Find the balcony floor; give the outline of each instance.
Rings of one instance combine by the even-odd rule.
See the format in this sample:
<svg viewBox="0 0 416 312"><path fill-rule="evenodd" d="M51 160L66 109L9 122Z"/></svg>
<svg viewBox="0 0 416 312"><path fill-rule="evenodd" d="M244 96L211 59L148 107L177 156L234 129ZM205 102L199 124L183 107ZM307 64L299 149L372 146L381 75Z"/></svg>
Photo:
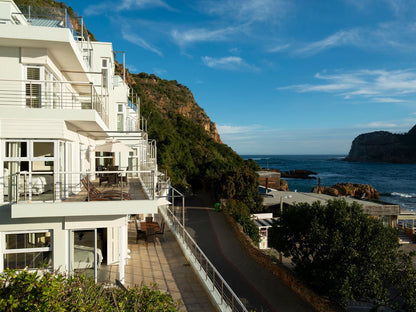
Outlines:
<svg viewBox="0 0 416 312"><path fill-rule="evenodd" d="M110 191L116 193L120 193L121 191L129 194L132 200L144 200L148 199L146 195L138 178L129 178L127 182L123 182L123 185L119 184L109 184L108 182L104 182L100 187L98 179L91 181L94 187L101 192L108 192ZM88 197L87 191L83 186L79 193L71 195L63 201L65 202L70 202L87 201Z"/></svg>

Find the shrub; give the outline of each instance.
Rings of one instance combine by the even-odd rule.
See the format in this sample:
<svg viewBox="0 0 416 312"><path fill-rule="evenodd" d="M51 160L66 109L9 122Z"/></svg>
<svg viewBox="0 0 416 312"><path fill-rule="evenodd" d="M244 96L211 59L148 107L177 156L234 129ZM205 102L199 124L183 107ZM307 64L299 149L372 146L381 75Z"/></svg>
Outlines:
<svg viewBox="0 0 416 312"><path fill-rule="evenodd" d="M229 214L243 227L243 231L250 237L255 244L258 244L259 240L259 232L257 227L254 222L250 216L250 211L246 204L240 201L232 199L228 199L226 205L226 209Z"/></svg>
<svg viewBox="0 0 416 312"><path fill-rule="evenodd" d="M166 311L170 312L177 311L178 303L175 303L171 296L163 293L156 289L155 284L150 288L146 286L138 286L130 288L126 291L118 288L108 288L100 284L96 284L93 279L80 275L67 278L63 275L58 273L57 274L46 271L36 271L32 272L25 270L20 271L6 270L0 276L0 311L110 311Z"/></svg>

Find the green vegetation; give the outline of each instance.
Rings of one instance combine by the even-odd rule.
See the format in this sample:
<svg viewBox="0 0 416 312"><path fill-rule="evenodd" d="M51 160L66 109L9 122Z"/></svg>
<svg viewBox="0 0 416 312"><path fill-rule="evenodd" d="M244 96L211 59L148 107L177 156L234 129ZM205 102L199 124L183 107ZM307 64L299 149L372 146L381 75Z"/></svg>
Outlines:
<svg viewBox="0 0 416 312"><path fill-rule="evenodd" d="M207 131L203 125L211 126L212 123L201 108L197 104L188 88L174 81L163 80L152 74L141 73L131 75L135 82L134 87L141 99L141 113L148 121L149 138L156 139L158 146L158 163L161 170L166 170L171 179L174 186L182 191L203 189L211 191L217 198L230 198L242 201L249 207L250 211L259 211L262 207L262 200L258 193L258 179L255 171L260 169L254 161L245 161L226 145L216 141L213 132Z"/></svg>
<svg viewBox="0 0 416 312"><path fill-rule="evenodd" d="M226 202L225 210L243 227L243 231L250 237L254 244L258 244L260 238L258 229L254 222L250 216L250 211L246 204L240 201L231 199Z"/></svg>
<svg viewBox="0 0 416 312"><path fill-rule="evenodd" d="M64 275L47 272L30 272L26 270L17 272L10 270L6 270L0 276L0 311L113 311L142 311L151 312L162 311L171 312L178 311L178 303L175 303L171 296L161 292L154 287L150 288L146 286L129 288L127 291L117 288L107 288L100 284L95 284L92 279L88 279L83 276L72 276L67 279Z"/></svg>
<svg viewBox="0 0 416 312"><path fill-rule="evenodd" d="M408 311L415 310L416 280L416 272L411 263L411 255L401 254L398 250L397 230L384 226L381 221L364 214L360 206L355 203L351 205L347 204L345 200L333 200L326 205L316 202L311 205L303 203L295 205L289 209L285 209L280 219L269 231L269 245L292 259L298 277L318 293L325 296L345 307L352 301L367 301L372 302L376 305L399 305Z"/></svg>

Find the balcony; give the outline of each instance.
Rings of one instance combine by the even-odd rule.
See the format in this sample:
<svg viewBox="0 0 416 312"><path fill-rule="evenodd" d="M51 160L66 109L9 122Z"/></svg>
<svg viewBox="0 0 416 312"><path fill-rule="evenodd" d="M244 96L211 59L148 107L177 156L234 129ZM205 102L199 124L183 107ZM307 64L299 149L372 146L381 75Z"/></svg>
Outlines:
<svg viewBox="0 0 416 312"><path fill-rule="evenodd" d="M41 217L55 217L107 215L122 215L144 213L157 213L157 207L162 203L156 196L155 172L151 170L133 171L116 171L74 172L24 172L6 175L0 178L0 185L3 184L3 202L11 204L12 208L12 218Z"/></svg>
<svg viewBox="0 0 416 312"><path fill-rule="evenodd" d="M76 43L77 41L79 51L82 55L84 61L87 66L91 68L91 53L92 47L90 43L90 36L82 18L74 15L70 16L68 13L68 9L64 8L50 7L41 7L18 5L19 12L12 10L10 18L11 23L13 24L29 26L55 28L68 29Z"/></svg>
<svg viewBox="0 0 416 312"><path fill-rule="evenodd" d="M104 88L100 94L92 83L83 82L48 80L12 80L0 79L0 109L7 107L13 109L20 107L21 108L41 109L58 110L62 109L71 110L93 110L97 112L107 127L109 123L107 96Z"/></svg>

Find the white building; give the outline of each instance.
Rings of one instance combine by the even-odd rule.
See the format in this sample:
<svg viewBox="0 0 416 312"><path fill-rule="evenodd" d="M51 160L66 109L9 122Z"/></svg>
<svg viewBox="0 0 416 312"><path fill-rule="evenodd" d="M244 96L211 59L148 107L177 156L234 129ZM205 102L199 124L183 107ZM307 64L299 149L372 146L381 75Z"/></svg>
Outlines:
<svg viewBox="0 0 416 312"><path fill-rule="evenodd" d="M105 268L109 265L118 264L118 277L122 282L124 278L124 265L128 257L127 240L127 226L129 214L155 214L158 206L156 148L154 141L149 141L146 133L141 126L137 97L133 94L122 76L115 73L115 54L111 43L89 41L82 19L71 20L63 9L18 8L12 0L0 0L0 272L6 268L20 269L24 268L35 269L40 267L42 263L49 269L70 272L81 270L94 275L97 280L106 279L107 275ZM97 186L99 182L114 189L112 195L88 192L80 181L87 176ZM129 147L129 151L111 153L95 151L98 146L115 139ZM95 172L115 165L110 173L100 174ZM129 195L121 196L120 189Z"/></svg>

